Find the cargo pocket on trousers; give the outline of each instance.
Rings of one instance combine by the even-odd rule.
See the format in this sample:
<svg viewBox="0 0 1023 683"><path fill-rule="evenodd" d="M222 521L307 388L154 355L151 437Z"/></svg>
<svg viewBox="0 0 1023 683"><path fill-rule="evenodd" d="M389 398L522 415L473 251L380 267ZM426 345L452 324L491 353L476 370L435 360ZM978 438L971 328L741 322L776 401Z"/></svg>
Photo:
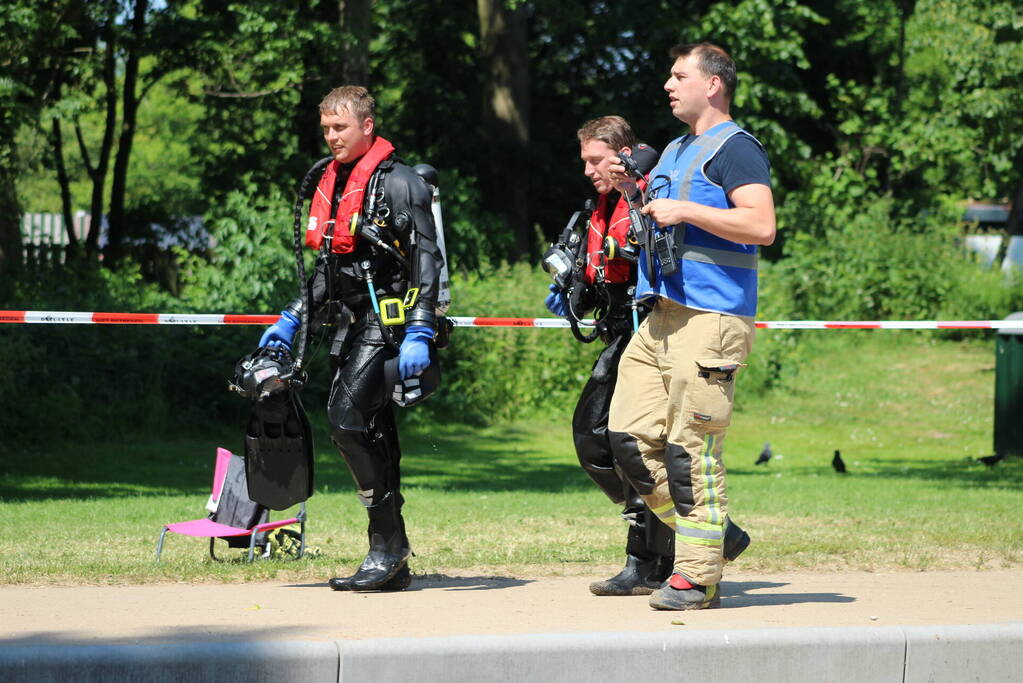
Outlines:
<svg viewBox="0 0 1023 683"><path fill-rule="evenodd" d="M735 374L743 364L732 360L717 358L696 359L694 376L687 388L685 419L693 428L703 432L712 432L726 429L730 424L732 415L733 405Z"/></svg>

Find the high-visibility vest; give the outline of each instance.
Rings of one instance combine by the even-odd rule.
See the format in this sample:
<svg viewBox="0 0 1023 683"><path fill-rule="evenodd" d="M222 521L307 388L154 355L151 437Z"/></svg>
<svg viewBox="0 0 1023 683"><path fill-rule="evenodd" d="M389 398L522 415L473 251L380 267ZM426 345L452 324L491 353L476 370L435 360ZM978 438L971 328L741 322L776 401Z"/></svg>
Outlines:
<svg viewBox="0 0 1023 683"><path fill-rule="evenodd" d="M679 265L678 271L668 277L662 274L659 260L654 256L652 274L647 271L645 258L639 258L640 268L636 297L663 296L688 307L746 317L755 317L757 305L757 246L733 242L687 223L660 227L672 231ZM732 207L723 189L706 177L704 170L728 139L739 134L750 135L731 121L726 121L697 136L682 150L682 144L692 136L683 136L671 142L663 152L657 165L648 177L650 197L688 200L707 206L724 209Z"/></svg>

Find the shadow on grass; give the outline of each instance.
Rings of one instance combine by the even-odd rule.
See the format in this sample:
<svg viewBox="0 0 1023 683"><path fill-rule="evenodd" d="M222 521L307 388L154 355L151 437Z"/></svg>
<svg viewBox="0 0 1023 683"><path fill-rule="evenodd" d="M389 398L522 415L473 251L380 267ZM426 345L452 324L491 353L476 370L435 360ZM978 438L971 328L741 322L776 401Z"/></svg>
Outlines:
<svg viewBox="0 0 1023 683"><path fill-rule="evenodd" d="M504 491L517 490L543 492L590 489L594 486L581 471L575 458L567 426L564 448L570 456L553 461L549 452L537 447L537 433L514 427L476 431L470 427L449 428L442 433L415 432L403 441L405 453L402 463L402 479L405 484L427 489L461 491Z"/></svg>
<svg viewBox="0 0 1023 683"><path fill-rule="evenodd" d="M28 450L5 455L0 480L0 499L7 502L52 499L86 499L127 497L143 495L167 495L186 494L200 496L209 494L216 448L222 442L197 438L173 439L172 443L157 438L147 442L73 446L63 445L47 450Z"/></svg>
<svg viewBox="0 0 1023 683"><path fill-rule="evenodd" d="M758 594L753 591L767 589L780 588L790 584L785 583L758 581L735 582L723 581L721 587L723 608L734 608L760 606L772 606L814 603L848 603L855 602L856 598L836 593L778 593Z"/></svg>
<svg viewBox="0 0 1023 683"><path fill-rule="evenodd" d="M130 436L119 442L23 450L4 454L0 464L0 499L8 502L53 499L86 499L162 495L193 495L201 498L209 493L216 448L220 445L240 454L243 431L233 435L222 430L209 436ZM504 491L515 490L549 492L592 488L592 484L581 472L572 453L571 437L566 425L563 446L547 450L539 448L537 432L512 426L477 429L467 426L447 426L442 429L407 427L402 435L402 485L444 491ZM350 490L354 487L346 465L331 442L325 427L314 422L316 490Z"/></svg>
<svg viewBox="0 0 1023 683"><path fill-rule="evenodd" d="M847 460L847 473L838 474L827 464L821 466L749 467L728 467L729 476L774 476L782 472L787 476L815 476L840 481L845 479L861 481L875 479L897 479L902 481L945 482L954 488L962 486L1023 489L1023 458L1008 458L990 468L973 458L964 458L959 460L906 458L883 458L861 459L857 466Z"/></svg>

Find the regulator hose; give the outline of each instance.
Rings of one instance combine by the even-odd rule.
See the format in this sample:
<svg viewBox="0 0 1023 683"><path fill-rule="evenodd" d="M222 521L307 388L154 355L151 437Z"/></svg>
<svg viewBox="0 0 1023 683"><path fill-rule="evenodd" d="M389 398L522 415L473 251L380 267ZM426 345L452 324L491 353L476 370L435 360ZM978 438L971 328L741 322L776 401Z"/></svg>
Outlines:
<svg viewBox="0 0 1023 683"><path fill-rule="evenodd" d="M307 347L309 320L312 304L312 297L311 288L307 282L303 254L303 236L302 223L305 201L310 198L323 173L326 166L333 160L333 156L327 156L315 163L306 173L299 185L294 206L294 247L300 292L303 303L300 317L301 325L301 340L298 346L294 362L294 373L299 373L302 368L303 360Z"/></svg>
<svg viewBox="0 0 1023 683"><path fill-rule="evenodd" d="M594 322L594 330L588 334L583 334L579 327L579 318L571 304L571 297L566 297L569 311L568 320L572 334L579 342L587 344L591 343L597 339L600 335L600 329L598 323L602 321L609 311L612 304L609 293L601 287L600 291L604 294L606 301L603 315L599 315ZM600 313L599 306L594 313Z"/></svg>

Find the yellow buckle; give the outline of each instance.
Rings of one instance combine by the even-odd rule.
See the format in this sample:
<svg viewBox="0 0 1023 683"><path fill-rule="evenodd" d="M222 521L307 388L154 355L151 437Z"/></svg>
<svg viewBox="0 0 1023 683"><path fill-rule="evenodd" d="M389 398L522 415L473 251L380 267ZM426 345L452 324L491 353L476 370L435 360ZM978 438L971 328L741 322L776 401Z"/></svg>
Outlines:
<svg viewBox="0 0 1023 683"><path fill-rule="evenodd" d="M381 322L386 326L400 325L405 323L405 314L402 300L394 298L380 300L379 305Z"/></svg>
<svg viewBox="0 0 1023 683"><path fill-rule="evenodd" d="M604 247L606 258L610 260L615 259L616 257L618 246L618 242L611 236L606 236Z"/></svg>
<svg viewBox="0 0 1023 683"><path fill-rule="evenodd" d="M349 230L350 234L354 235L357 233L360 216L358 213L352 214L352 217L349 226Z"/></svg>
<svg viewBox="0 0 1023 683"><path fill-rule="evenodd" d="M404 299L403 306L405 309L409 309L413 307L418 297L419 292L419 288L410 288L407 292Z"/></svg>

